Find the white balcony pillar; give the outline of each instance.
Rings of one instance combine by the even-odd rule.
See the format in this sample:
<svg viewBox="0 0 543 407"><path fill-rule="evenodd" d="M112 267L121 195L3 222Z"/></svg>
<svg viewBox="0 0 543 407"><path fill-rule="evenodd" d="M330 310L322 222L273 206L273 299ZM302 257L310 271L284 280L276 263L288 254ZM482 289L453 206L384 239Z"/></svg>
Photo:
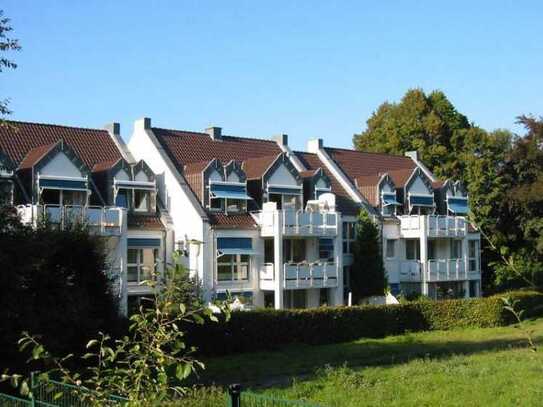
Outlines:
<svg viewBox="0 0 543 407"><path fill-rule="evenodd" d="M275 220L273 237L274 235L274 305L275 309L283 309L283 301L284 295L283 282L284 278L283 259L283 254L282 252L283 246L282 242L283 238L283 211L275 211L274 214Z"/></svg>
<svg viewBox="0 0 543 407"><path fill-rule="evenodd" d="M421 283L422 285L421 290L423 295L428 295L428 284L427 282L428 278L427 274L428 268L428 228L429 216L419 216L420 234L419 233L420 245L420 252L421 274Z"/></svg>
<svg viewBox="0 0 543 407"><path fill-rule="evenodd" d="M331 296L333 299L333 305L343 305L344 299L343 262L343 251L342 228L342 222L338 218L337 225L337 234L334 240L334 247L335 265L337 273L337 288L333 289L333 295Z"/></svg>

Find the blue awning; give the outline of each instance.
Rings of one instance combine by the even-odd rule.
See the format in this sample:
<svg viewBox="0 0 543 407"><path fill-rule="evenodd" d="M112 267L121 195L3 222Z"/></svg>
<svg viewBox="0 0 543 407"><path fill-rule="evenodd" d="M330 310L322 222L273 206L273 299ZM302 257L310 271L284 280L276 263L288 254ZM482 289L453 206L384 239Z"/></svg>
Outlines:
<svg viewBox="0 0 543 407"><path fill-rule="evenodd" d="M382 196L382 202L383 206L396 205L401 205L396 199L396 194L394 193L383 193Z"/></svg>
<svg viewBox="0 0 543 407"><path fill-rule="evenodd" d="M232 255L241 254L252 255L256 254L252 247L252 238L230 237L218 237L217 240L217 250L219 253L219 255Z"/></svg>
<svg viewBox="0 0 543 407"><path fill-rule="evenodd" d="M153 183L146 182L130 181L117 181L116 179L115 184L116 188L130 189L149 190L153 191L156 189L156 185Z"/></svg>
<svg viewBox="0 0 543 407"><path fill-rule="evenodd" d="M433 207L434 205L434 201L433 196L429 196L417 195L414 196L410 195L409 198L410 202L409 200L411 206L422 206Z"/></svg>
<svg viewBox="0 0 543 407"><path fill-rule="evenodd" d="M271 186L273 187L268 187L268 193L273 194L284 194L297 195L301 195L302 191L301 187L275 187Z"/></svg>
<svg viewBox="0 0 543 407"><path fill-rule="evenodd" d="M253 199L247 194L245 185L240 185L218 184L210 184L210 191L212 198L225 198L230 199L249 200Z"/></svg>
<svg viewBox="0 0 543 407"><path fill-rule="evenodd" d="M151 248L156 248L161 246L161 239L157 238L128 238L127 241L127 246L129 247L133 247L144 248L142 247Z"/></svg>
<svg viewBox="0 0 543 407"><path fill-rule="evenodd" d="M468 202L467 198L448 198L447 200L448 210L456 214L467 214L468 212Z"/></svg>
<svg viewBox="0 0 543 407"><path fill-rule="evenodd" d="M71 180L61 179L39 178L39 188L57 189L61 189L80 190L87 191L87 181L83 180Z"/></svg>

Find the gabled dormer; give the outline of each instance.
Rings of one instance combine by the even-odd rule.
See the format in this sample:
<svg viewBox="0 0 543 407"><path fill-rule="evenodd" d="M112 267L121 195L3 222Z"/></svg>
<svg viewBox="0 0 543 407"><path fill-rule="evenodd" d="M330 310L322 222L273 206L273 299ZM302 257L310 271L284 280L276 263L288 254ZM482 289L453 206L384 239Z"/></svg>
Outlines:
<svg viewBox="0 0 543 407"><path fill-rule="evenodd" d="M434 213L436 206L434 196L434 191L431 179L417 166L412 172L405 184L404 188L404 202L405 212L408 214L416 214L421 215Z"/></svg>
<svg viewBox="0 0 543 407"><path fill-rule="evenodd" d="M15 167L13 163L9 158L9 157L0 151L0 206L7 205L14 205L14 190L15 192L14 173Z"/></svg>
<svg viewBox="0 0 543 407"><path fill-rule="evenodd" d="M28 189L33 202L53 206L83 206L87 205L91 194L92 182L89 178L90 171L70 146L61 140L58 142L34 148L29 151L21 162L17 171L23 181L23 185Z"/></svg>
<svg viewBox="0 0 543 407"><path fill-rule="evenodd" d="M468 211L468 194L461 181L454 182L449 180L443 185L448 187L444 190L446 214L456 216L463 216L467 215Z"/></svg>
<svg viewBox="0 0 543 407"><path fill-rule="evenodd" d="M315 170L309 171L305 171L300 174L303 179L304 203L311 200L318 200L320 196L326 193L331 193L331 181L322 168L318 168Z"/></svg>
<svg viewBox="0 0 543 407"><path fill-rule="evenodd" d="M120 159L109 169L108 184L113 197L112 201L115 206L127 208L129 212L147 214L156 212L156 193L157 191L155 174L143 160L133 164L128 163L125 159Z"/></svg>
<svg viewBox="0 0 543 407"><path fill-rule="evenodd" d="M401 205L398 200L396 186L389 174L383 174L380 178L377 186L379 194L378 193L379 201L379 207L380 211L383 216L392 216L397 214L397 208Z"/></svg>
<svg viewBox="0 0 543 407"><path fill-rule="evenodd" d="M260 203L275 202L278 209L302 209L303 205L303 181L301 176L285 153L281 153L276 156L261 157L244 161L243 168L247 175L252 193L260 195Z"/></svg>

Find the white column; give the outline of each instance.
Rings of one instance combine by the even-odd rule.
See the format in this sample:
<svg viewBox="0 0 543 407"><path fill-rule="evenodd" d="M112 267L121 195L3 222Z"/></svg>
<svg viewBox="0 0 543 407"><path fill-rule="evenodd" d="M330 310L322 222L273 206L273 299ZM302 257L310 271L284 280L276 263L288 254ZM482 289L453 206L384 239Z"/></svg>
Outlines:
<svg viewBox="0 0 543 407"><path fill-rule="evenodd" d="M283 309L283 299L284 295L283 286L284 273L283 266L283 255L282 251L283 247L282 240L283 240L282 231L282 226L283 222L282 211L276 210L274 213L274 301L275 309Z"/></svg>
<svg viewBox="0 0 543 407"><path fill-rule="evenodd" d="M334 249L335 261L337 269L337 284L338 284L337 288L332 290L334 292L331 296L332 301L332 305L343 305L344 301L344 291L343 268L343 252L342 229L342 218L338 214L338 223L337 234L334 240Z"/></svg>
<svg viewBox="0 0 543 407"><path fill-rule="evenodd" d="M428 240L427 236L428 232L428 216L424 215L419 215L419 221L420 229L419 227L420 234L419 238L420 244L420 255L421 269L421 273L422 295L428 295L429 289L428 290L427 275L428 249Z"/></svg>
<svg viewBox="0 0 543 407"><path fill-rule="evenodd" d="M468 243L467 234L466 235L462 240L462 257L461 261L463 262L464 270L464 276L466 276L466 280L464 283L465 298L469 298L469 280L467 276L469 275L469 247Z"/></svg>
<svg viewBox="0 0 543 407"><path fill-rule="evenodd" d="M121 235L116 246L114 256L116 257L114 263L119 269L120 277L119 285L120 283L119 302L119 310L120 314L126 316L128 311L127 306L128 297L127 270L127 252L128 248L127 243L127 221L126 210L121 210L120 214L122 226L121 227Z"/></svg>

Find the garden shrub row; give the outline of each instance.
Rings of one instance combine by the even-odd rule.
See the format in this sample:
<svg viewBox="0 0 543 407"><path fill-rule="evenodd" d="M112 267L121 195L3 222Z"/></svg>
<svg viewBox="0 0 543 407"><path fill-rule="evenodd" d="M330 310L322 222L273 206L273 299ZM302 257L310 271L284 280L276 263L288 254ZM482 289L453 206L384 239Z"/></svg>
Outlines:
<svg viewBox="0 0 543 407"><path fill-rule="evenodd" d="M518 307L525 310L528 317L543 315L543 293L535 291L517 291L486 298L437 301L427 300L394 305L339 307L324 307L312 309L282 310L261 309L247 312L234 312L228 322L210 323L196 326L192 325L188 328L187 337L189 343L198 347L200 353L210 355L220 355L232 353L262 350L272 350L287 344L298 343L316 345L343 342L361 338L377 338L409 332L428 330L441 330L470 327L493 327L514 323L514 317L510 312L505 310L501 298L507 295L519 300Z"/></svg>

